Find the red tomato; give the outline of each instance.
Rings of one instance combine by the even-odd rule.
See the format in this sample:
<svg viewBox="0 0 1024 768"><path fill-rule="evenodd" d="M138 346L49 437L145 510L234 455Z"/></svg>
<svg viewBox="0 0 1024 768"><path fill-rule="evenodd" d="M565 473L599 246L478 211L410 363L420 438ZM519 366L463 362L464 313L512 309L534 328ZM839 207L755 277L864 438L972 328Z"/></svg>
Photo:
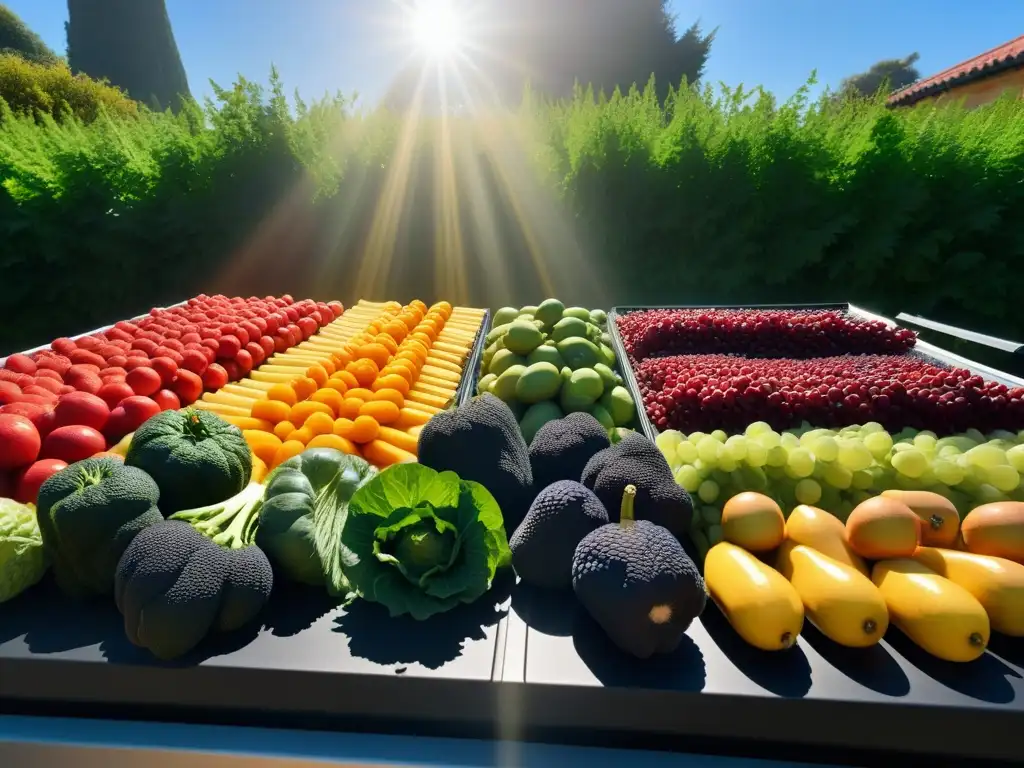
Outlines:
<svg viewBox="0 0 1024 768"><path fill-rule="evenodd" d="M202 383L205 390L210 391L218 390L229 383L229 375L225 367L218 363L211 363L202 376Z"/></svg>
<svg viewBox="0 0 1024 768"><path fill-rule="evenodd" d="M47 368L40 365L37 369L36 375L37 383L39 378L45 378L54 380L60 383L63 383L63 379L60 372L51 368Z"/></svg>
<svg viewBox="0 0 1024 768"><path fill-rule="evenodd" d="M249 351L245 349L241 349L235 356L233 361L237 366L241 373L237 378L247 375L252 370L254 363L254 359ZM262 352L262 348L256 347ZM233 378L232 380L237 380Z"/></svg>
<svg viewBox="0 0 1024 768"><path fill-rule="evenodd" d="M266 359L266 354L260 343L254 342L249 342L243 351L247 351L251 357L252 363L250 367L259 365Z"/></svg>
<svg viewBox="0 0 1024 768"><path fill-rule="evenodd" d="M82 460L106 449L106 441L103 435L97 430L91 427L80 425L70 425L56 428L43 441L41 455L44 458L60 459L70 464Z"/></svg>
<svg viewBox="0 0 1024 768"><path fill-rule="evenodd" d="M179 369L174 380L171 385L171 389L179 398L182 405L189 405L199 399L203 391L203 381L199 374L186 369Z"/></svg>
<svg viewBox="0 0 1024 768"><path fill-rule="evenodd" d="M227 375L229 381L232 382L237 381L244 376L241 366L234 360L222 360L220 363Z"/></svg>
<svg viewBox="0 0 1024 768"><path fill-rule="evenodd" d="M151 361L152 368L159 376L163 386L167 386L173 380L178 368L177 364L171 357L154 357Z"/></svg>
<svg viewBox="0 0 1024 768"><path fill-rule="evenodd" d="M133 396L123 400L118 406L111 411L104 433L111 446L127 434L134 431L150 418L160 412L160 406L149 397Z"/></svg>
<svg viewBox="0 0 1024 768"><path fill-rule="evenodd" d="M237 336L230 334L221 336L218 351L218 357L229 359L234 357L242 347L242 342Z"/></svg>
<svg viewBox="0 0 1024 768"><path fill-rule="evenodd" d="M143 338L136 338L132 344L132 349L141 350L148 356L152 355L158 347L157 343L150 339L142 337Z"/></svg>
<svg viewBox="0 0 1024 768"><path fill-rule="evenodd" d="M143 396L151 395L158 391L162 385L162 379L160 374L155 370L151 368L143 368L139 367L129 371L126 376L126 383L132 388L136 395Z"/></svg>
<svg viewBox="0 0 1024 768"><path fill-rule="evenodd" d="M14 499L21 503L37 503L39 488L50 477L68 466L67 462L59 459L41 459L32 464L18 475Z"/></svg>
<svg viewBox="0 0 1024 768"><path fill-rule="evenodd" d="M66 356L77 347L76 343L71 339L64 336L53 341L50 346L52 350L62 356Z"/></svg>
<svg viewBox="0 0 1024 768"><path fill-rule="evenodd" d="M19 401L22 395L22 391L20 387L12 382L4 381L0 381L0 407L10 403L14 403Z"/></svg>
<svg viewBox="0 0 1024 768"><path fill-rule="evenodd" d="M151 397L158 405L162 411L169 410L176 410L180 408L181 404L178 396L173 391L166 389L161 389Z"/></svg>
<svg viewBox="0 0 1024 768"><path fill-rule="evenodd" d="M330 307L335 318L339 317L344 313L344 308L343 304L339 301L331 301L327 303L329 308Z"/></svg>
<svg viewBox="0 0 1024 768"><path fill-rule="evenodd" d="M77 349L87 351L94 350L100 346L101 341L93 336L85 336L75 340Z"/></svg>
<svg viewBox="0 0 1024 768"><path fill-rule="evenodd" d="M302 334L303 339L307 339L313 335L318 330L319 326L317 320L310 316L300 318L296 323Z"/></svg>
<svg viewBox="0 0 1024 768"><path fill-rule="evenodd" d="M115 408L122 400L135 395L134 391L125 381L111 381L104 384L96 394L105 402L109 409Z"/></svg>
<svg viewBox="0 0 1024 768"><path fill-rule="evenodd" d="M55 423L57 427L72 425L81 425L91 427L98 431L102 431L109 416L110 406L100 395L83 392L77 392L61 396L55 408ZM102 392L104 387L97 391Z"/></svg>
<svg viewBox="0 0 1024 768"><path fill-rule="evenodd" d="M62 380L37 375L34 386L38 387L55 394L58 394L60 389L63 385Z"/></svg>
<svg viewBox="0 0 1024 768"><path fill-rule="evenodd" d="M199 350L193 349L188 349L183 352L182 356L183 360L182 367L201 376L209 364L205 354Z"/></svg>
<svg viewBox="0 0 1024 768"><path fill-rule="evenodd" d="M95 365L98 370L106 367L106 360L101 356L95 352L84 349L77 349L70 354L69 358L73 364L88 364Z"/></svg>
<svg viewBox="0 0 1024 768"><path fill-rule="evenodd" d="M6 360L4 367L8 370L29 375L35 375L37 368L36 362L25 354L11 354Z"/></svg>
<svg viewBox="0 0 1024 768"><path fill-rule="evenodd" d="M37 362L37 376L40 369L47 370L52 370L63 376L70 368L73 365L68 357L61 355L56 355L48 357L42 358Z"/></svg>
<svg viewBox="0 0 1024 768"><path fill-rule="evenodd" d="M38 431L32 422L24 416L5 413L0 416L0 471L25 466L34 462L38 457L41 445L41 440Z"/></svg>

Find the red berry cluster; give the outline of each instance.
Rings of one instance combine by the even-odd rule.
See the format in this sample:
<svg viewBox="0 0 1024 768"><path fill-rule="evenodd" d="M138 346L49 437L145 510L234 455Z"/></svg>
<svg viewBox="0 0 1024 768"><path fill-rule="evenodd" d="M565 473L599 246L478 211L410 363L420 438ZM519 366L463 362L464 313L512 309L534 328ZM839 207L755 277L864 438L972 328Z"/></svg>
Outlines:
<svg viewBox="0 0 1024 768"><path fill-rule="evenodd" d="M891 355L837 356L806 360L746 358L726 355L686 355L646 359L634 366L647 414L658 429L740 431L753 422L762 419L777 429L791 428L804 420L816 426L836 427L876 421L894 432L908 426L948 434L973 427L984 431L1024 428L1024 388L1011 389L960 369L943 368L913 354Z"/></svg>
<svg viewBox="0 0 1024 768"><path fill-rule="evenodd" d="M888 327L884 322L860 319L839 311L827 310L681 309L655 309L629 313L618 318L618 327L628 354L637 360L657 355L684 354L732 353L753 357L785 357L799 359L846 354L879 354L903 352L913 348L917 337L911 330Z"/></svg>

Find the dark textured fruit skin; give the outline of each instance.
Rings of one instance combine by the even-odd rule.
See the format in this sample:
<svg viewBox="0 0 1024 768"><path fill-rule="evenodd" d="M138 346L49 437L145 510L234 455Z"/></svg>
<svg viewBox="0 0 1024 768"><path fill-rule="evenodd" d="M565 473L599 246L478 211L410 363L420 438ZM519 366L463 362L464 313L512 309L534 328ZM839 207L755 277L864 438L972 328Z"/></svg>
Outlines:
<svg viewBox="0 0 1024 768"><path fill-rule="evenodd" d="M44 548L51 561L56 582L64 593L76 597L109 595L113 591L115 570L123 553L140 531L164 520L158 505L160 493L156 483L143 471L111 458L90 458L73 464L48 478L39 489L37 516Z"/></svg>
<svg viewBox="0 0 1024 768"><path fill-rule="evenodd" d="M480 483L491 492L501 509L506 531L513 531L522 521L535 494L533 478L527 446L520 432L515 416L505 403L490 393L474 398L464 406L437 414L423 427L418 442L418 462L437 471L453 471L462 479Z"/></svg>
<svg viewBox="0 0 1024 768"><path fill-rule="evenodd" d="M639 433L632 433L616 444L595 454L586 465L581 477L582 484L594 491L607 509L612 522L618 521L620 503L625 487L630 484L635 485L637 492L634 505L636 519L650 521L666 528L681 540L688 533L693 513L693 502L688 493L676 483L666 460L654 443Z"/></svg>
<svg viewBox="0 0 1024 768"><path fill-rule="evenodd" d="M603 526L589 534L578 545L572 563L572 583L577 598L614 644L626 652L641 659L660 653L670 653L678 647L687 628L704 609L707 598L704 582L696 565L686 554L676 538L666 528L638 519L627 527L614 523ZM653 607L665 605L671 607L671 619L663 624L654 623L649 615Z"/></svg>
<svg viewBox="0 0 1024 768"><path fill-rule="evenodd" d="M135 537L118 564L114 585L115 601L124 618L126 635L133 644L147 648L159 659L173 659L191 650L210 632L227 632L240 628L256 617L270 596L273 580L271 565L263 552L254 545L232 551L220 546L201 534L186 521L166 520L150 527Z"/></svg>
<svg viewBox="0 0 1024 768"><path fill-rule="evenodd" d="M206 411L187 409L182 411L164 411L150 418L135 431L124 463L144 470L153 477L161 491L161 510L166 517L182 510L197 508L228 499L241 491L248 484L252 471L251 452L239 428ZM202 439L193 439L187 433L187 422L194 418L204 433Z"/></svg>
<svg viewBox="0 0 1024 768"><path fill-rule="evenodd" d="M608 512L593 492L575 481L563 480L549 485L538 494L523 521L515 531L509 543L512 554L512 563L519 577L527 584L548 589L569 589L572 585L572 560L578 544L587 535L608 522Z"/></svg>
<svg viewBox="0 0 1024 768"><path fill-rule="evenodd" d="M587 463L597 452L610 446L609 434L596 418L589 413L577 412L547 423L538 430L529 447L529 453L535 487L541 489L559 480L579 480Z"/></svg>

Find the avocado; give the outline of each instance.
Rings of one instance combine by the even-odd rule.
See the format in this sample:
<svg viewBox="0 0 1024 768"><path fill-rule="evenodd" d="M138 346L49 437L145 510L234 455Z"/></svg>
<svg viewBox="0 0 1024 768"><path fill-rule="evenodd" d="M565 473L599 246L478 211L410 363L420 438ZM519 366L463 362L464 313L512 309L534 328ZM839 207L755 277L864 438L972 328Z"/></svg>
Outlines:
<svg viewBox="0 0 1024 768"><path fill-rule="evenodd" d="M527 355L541 344L544 338L540 330L532 323L520 320L515 322L510 325L504 337L505 348L521 356Z"/></svg>
<svg viewBox="0 0 1024 768"><path fill-rule="evenodd" d="M600 343L598 347L599 354L601 357L601 361L610 367L614 367L617 362L616 356L614 352L610 347Z"/></svg>
<svg viewBox="0 0 1024 768"><path fill-rule="evenodd" d="M603 363L596 363L593 368L600 376L604 385L604 390L608 391L617 386L619 382L619 378L615 372L610 367Z"/></svg>
<svg viewBox="0 0 1024 768"><path fill-rule="evenodd" d="M589 316L590 322L598 326L603 327L607 324L607 315L604 310L598 309L594 309L590 311Z"/></svg>
<svg viewBox="0 0 1024 768"><path fill-rule="evenodd" d="M526 367L519 377L515 389L515 396L520 402L531 404L550 399L556 396L562 384L560 372L556 366L547 362L538 362Z"/></svg>
<svg viewBox="0 0 1024 768"><path fill-rule="evenodd" d="M532 442L539 430L548 423L562 418L563 413L557 404L550 400L536 403L527 408L519 422L520 431L528 445Z"/></svg>
<svg viewBox="0 0 1024 768"><path fill-rule="evenodd" d="M562 314L564 310L564 305L556 299L551 298L544 301L538 306L535 315L536 319L541 321L548 326L554 326L562 318Z"/></svg>
<svg viewBox="0 0 1024 768"><path fill-rule="evenodd" d="M560 480L579 480L586 465L593 456L610 445L608 433L596 419L588 413L578 412L546 423L536 434L530 443L529 451L536 487L541 488Z"/></svg>
<svg viewBox="0 0 1024 768"><path fill-rule="evenodd" d="M559 394L559 403L563 411L568 414L579 412L587 412L589 408L594 402L590 399L573 394L567 385L564 384Z"/></svg>
<svg viewBox="0 0 1024 768"><path fill-rule="evenodd" d="M581 307L571 307L563 310L563 317L570 317L577 318L584 321L590 321L590 311Z"/></svg>
<svg viewBox="0 0 1024 768"><path fill-rule="evenodd" d="M703 612L707 598L705 584L696 565L685 552L677 539L666 528L647 521L634 519L633 506L637 488L628 484L623 491L618 523L603 525L585 536L575 550L572 561L572 587L581 604L617 647L638 658L648 658L657 653L670 653L677 648L690 624Z"/></svg>
<svg viewBox="0 0 1024 768"><path fill-rule="evenodd" d="M506 323L504 324L492 327L485 338L485 343L489 345L495 342L502 337L508 330L512 323Z"/></svg>
<svg viewBox="0 0 1024 768"><path fill-rule="evenodd" d="M583 321L577 318L569 317L563 317L554 326L550 334L552 339L557 342L570 337L585 337L587 332L587 324Z"/></svg>
<svg viewBox="0 0 1024 768"><path fill-rule="evenodd" d="M501 400L507 403L514 401L516 396L516 390L520 376L526 371L526 366L518 364L510 367L500 374L497 379L493 384L490 391Z"/></svg>
<svg viewBox="0 0 1024 768"><path fill-rule="evenodd" d="M598 372L590 368L581 368L573 371L568 386L572 395L593 402L597 400L604 392L604 385L601 377Z"/></svg>
<svg viewBox="0 0 1024 768"><path fill-rule="evenodd" d="M574 553L583 538L609 522L607 511L593 493L575 481L563 480L544 487L534 500L521 524L515 530L509 541L513 566L524 583L546 589L568 589L572 587L572 566Z"/></svg>
<svg viewBox="0 0 1024 768"><path fill-rule="evenodd" d="M479 395L490 391L490 388L497 378L497 374L489 373L479 379L477 386L477 391Z"/></svg>
<svg viewBox="0 0 1024 768"><path fill-rule="evenodd" d="M598 362L603 362L599 348L587 339L575 337L569 337L557 343L556 347L568 366L574 370L582 368L590 368Z"/></svg>
<svg viewBox="0 0 1024 768"><path fill-rule="evenodd" d="M546 342L533 350L527 357L527 361L530 365L540 362L547 362L553 364L559 371L566 365L555 347Z"/></svg>
<svg viewBox="0 0 1024 768"><path fill-rule="evenodd" d="M528 316L534 317L538 308L538 306L527 305L519 309L519 317Z"/></svg>
<svg viewBox="0 0 1024 768"><path fill-rule="evenodd" d="M525 365L527 360L507 349L500 349L493 355L487 372L499 376L508 368L514 365Z"/></svg>
<svg viewBox="0 0 1024 768"><path fill-rule="evenodd" d="M623 426L632 422L635 416L635 405L629 391L623 386L614 386L613 388L607 389L601 398L601 404L610 414L615 426Z"/></svg>
<svg viewBox="0 0 1024 768"><path fill-rule="evenodd" d="M610 430L614 429L615 425L614 421L611 415L605 407L599 403L593 403L587 411L602 425L605 430Z"/></svg>
<svg viewBox="0 0 1024 768"><path fill-rule="evenodd" d="M503 307L496 311L492 319L492 325L496 327L502 325L509 323L516 319L519 315L519 310L513 307Z"/></svg>
<svg viewBox="0 0 1024 768"><path fill-rule="evenodd" d="M610 334L606 332L602 332L600 342L611 349L613 347L613 343L612 338Z"/></svg>

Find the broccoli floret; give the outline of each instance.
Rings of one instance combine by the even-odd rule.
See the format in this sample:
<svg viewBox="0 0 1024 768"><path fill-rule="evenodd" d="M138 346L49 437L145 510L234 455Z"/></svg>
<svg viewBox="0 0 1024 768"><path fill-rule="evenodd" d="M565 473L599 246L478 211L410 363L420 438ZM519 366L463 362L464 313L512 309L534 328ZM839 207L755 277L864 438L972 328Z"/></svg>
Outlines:
<svg viewBox="0 0 1024 768"><path fill-rule="evenodd" d="M524 520L510 539L513 567L525 583L544 588L555 589L569 588L572 584L571 564L578 543L588 534L608 522L608 513L594 493L576 481L562 480L546 486L535 498Z"/></svg>
<svg viewBox="0 0 1024 768"><path fill-rule="evenodd" d="M578 481L588 461L599 451L610 446L608 432L594 416L586 412L574 412L562 418L547 422L540 428L530 444L529 452L535 487L541 489L559 480L571 480Z"/></svg>
<svg viewBox="0 0 1024 768"><path fill-rule="evenodd" d="M582 484L594 491L609 512L610 519L615 523L622 495L627 485L636 486L635 512L637 520L648 520L667 529L681 541L688 533L693 514L693 503L689 493L675 482L671 469L663 455L654 443L638 432L624 438L618 443L595 454L586 465L581 476Z"/></svg>
<svg viewBox="0 0 1024 768"><path fill-rule="evenodd" d="M125 551L118 565L115 578L115 602L124 619L126 635L133 644L149 649L159 659L174 659L192 650L210 632L229 632L245 625L259 614L271 593L274 578L268 558L253 542L263 488L255 483L237 495L220 504L179 513L140 532Z"/></svg>
<svg viewBox="0 0 1024 768"><path fill-rule="evenodd" d="M506 530L514 530L521 522L534 496L534 484L527 446L520 432L515 416L506 404L490 393L473 399L464 406L437 414L423 427L418 442L418 462L437 471L453 471L462 479L479 483L489 490L501 508Z"/></svg>

